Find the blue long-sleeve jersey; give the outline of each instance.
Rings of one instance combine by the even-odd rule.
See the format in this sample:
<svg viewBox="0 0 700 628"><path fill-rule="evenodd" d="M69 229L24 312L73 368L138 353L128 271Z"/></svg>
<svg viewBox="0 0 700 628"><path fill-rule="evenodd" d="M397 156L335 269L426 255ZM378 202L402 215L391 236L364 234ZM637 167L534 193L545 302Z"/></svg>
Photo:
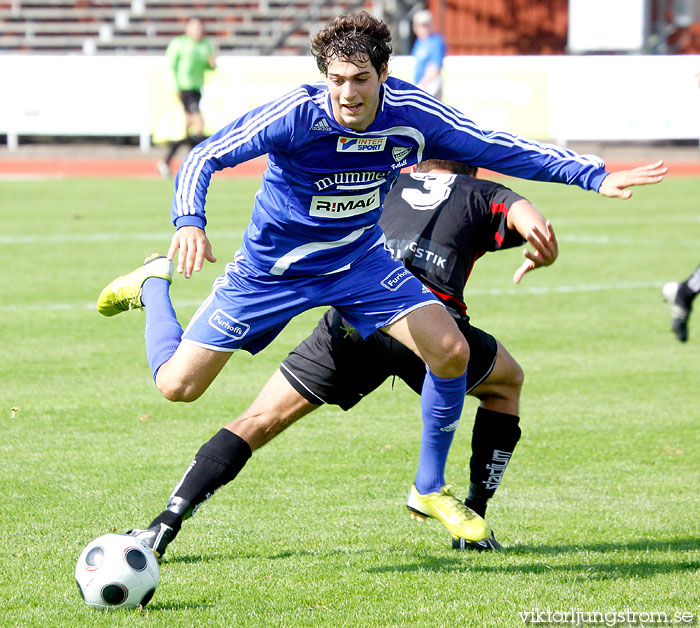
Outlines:
<svg viewBox="0 0 700 628"><path fill-rule="evenodd" d="M428 158L463 161L521 178L564 183L597 190L607 174L602 160L506 133L481 130L464 115L408 83L389 77L381 87L378 113L370 126L362 133L340 126L333 117L329 93L325 84L303 85L274 102L259 107L228 125L191 151L177 174L171 214L176 228L192 224L204 230L206 194L212 173L267 153L268 161L241 250L247 262L263 273L290 276L315 276L345 269L384 239L378 223L384 198L403 168Z"/></svg>

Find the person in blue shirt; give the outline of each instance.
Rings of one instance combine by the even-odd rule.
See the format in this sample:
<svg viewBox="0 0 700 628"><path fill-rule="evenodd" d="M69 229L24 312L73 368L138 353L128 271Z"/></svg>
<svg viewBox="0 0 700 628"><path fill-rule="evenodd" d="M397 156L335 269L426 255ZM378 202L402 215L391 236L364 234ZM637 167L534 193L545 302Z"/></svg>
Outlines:
<svg viewBox="0 0 700 628"><path fill-rule="evenodd" d="M443 62L446 52L446 44L442 35L434 31L432 14L427 10L422 10L415 13L412 20L413 32L417 36L411 51L411 56L415 59L414 82L419 87L437 98L442 98L442 70Z"/></svg>
<svg viewBox="0 0 700 628"><path fill-rule="evenodd" d="M464 115L412 85L388 76L391 34L385 23L365 12L337 17L313 38L312 51L325 82L303 86L240 117L193 149L177 172L171 216L176 229L166 257L150 257L144 265L106 285L98 299L98 311L107 317L133 308L145 308L147 357L157 387L168 400L190 402L202 395L235 351L242 349L254 354L269 344L293 317L310 308L330 304L365 338L380 328L426 362L426 374L421 396L423 427L414 490L416 503L447 526L453 536L472 541L486 540L492 534L485 521L454 497L444 486L445 462L464 402L469 345L442 303L389 252L379 222L384 198L403 169L425 159L460 160L518 177L577 185L611 197L629 198L629 186L660 182L666 170L661 161L629 171L608 172L600 159L501 132L482 131ZM212 173L266 153L269 159L241 246L183 332L168 296L176 253L177 271L189 279L206 261L216 262L206 231L205 201ZM209 495L235 475L251 454L250 444L231 431L223 428L203 446L178 486L204 485ZM150 528L154 534L168 526L193 506L175 501Z"/></svg>

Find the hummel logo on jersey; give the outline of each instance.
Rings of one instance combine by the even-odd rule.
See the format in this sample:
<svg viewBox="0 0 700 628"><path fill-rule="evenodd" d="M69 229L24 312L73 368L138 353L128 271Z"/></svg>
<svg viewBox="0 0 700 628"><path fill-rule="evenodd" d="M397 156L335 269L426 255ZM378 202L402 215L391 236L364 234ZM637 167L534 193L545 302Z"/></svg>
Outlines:
<svg viewBox="0 0 700 628"><path fill-rule="evenodd" d="M372 138L359 138L339 137L337 144L337 152L376 152L384 150L387 138L386 137Z"/></svg>
<svg viewBox="0 0 700 628"><path fill-rule="evenodd" d="M211 326L219 331L223 334L235 340L238 340L244 337L250 329L250 326L235 319L220 309L217 309L210 317L208 321Z"/></svg>
<svg viewBox="0 0 700 628"><path fill-rule="evenodd" d="M329 123L325 118L322 118L316 122L311 128L312 131L323 131L328 132L333 131Z"/></svg>
<svg viewBox="0 0 700 628"><path fill-rule="evenodd" d="M392 150L392 155L395 161L398 162L405 158L412 150L410 147L393 147Z"/></svg>

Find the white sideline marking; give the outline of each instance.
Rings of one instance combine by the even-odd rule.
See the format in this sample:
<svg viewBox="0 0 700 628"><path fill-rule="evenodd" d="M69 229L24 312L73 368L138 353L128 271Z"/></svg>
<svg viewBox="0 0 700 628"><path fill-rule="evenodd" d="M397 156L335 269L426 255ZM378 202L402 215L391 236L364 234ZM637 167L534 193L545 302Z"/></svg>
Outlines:
<svg viewBox="0 0 700 628"><path fill-rule="evenodd" d="M65 175L55 175L36 173L0 173L0 182L21 182L30 181L34 182L39 181L56 181L65 179Z"/></svg>
<svg viewBox="0 0 700 628"><path fill-rule="evenodd" d="M566 293L576 293L610 291L625 290L634 290L654 288L659 288L663 286L665 282L661 281L641 281L639 282L625 282L610 284L605 283L570 285L558 285L534 287L518 287L514 286L507 289L498 289L500 288L470 290L466 289L467 300L473 295L503 296L501 295L514 296L523 294L536 295Z"/></svg>
<svg viewBox="0 0 700 628"><path fill-rule="evenodd" d="M113 232L80 234L74 233L37 234L17 235L0 235L0 245L19 245L47 243L100 242L157 241L170 242L173 232L169 232L135 233L118 233ZM652 244L659 246L659 240L654 241L615 236L578 234L557 235L559 243L595 244L619 246L623 245L646 246ZM224 231L214 230L207 234L212 238L239 238L243 236L243 231ZM666 245L697 247L697 239L676 239L666 242ZM700 216L693 219L700 222Z"/></svg>
<svg viewBox="0 0 700 628"><path fill-rule="evenodd" d="M60 303L31 304L23 305L0 305L0 312L31 311L65 311L92 310L96 312L96 301L93 303L84 303L80 304ZM201 305L202 300L174 301L174 307L197 307Z"/></svg>
<svg viewBox="0 0 700 628"><path fill-rule="evenodd" d="M483 289L467 290L467 301L474 296L498 296L539 295L612 291L625 291L660 288L666 283L662 281L641 281L604 284L559 285L536 287L516 287L505 289ZM55 311L96 310L96 303L71 304L67 303L46 303L44 304L14 305L0 305L0 312ZM174 301L174 307L193 307L201 305L203 300Z"/></svg>
<svg viewBox="0 0 700 628"><path fill-rule="evenodd" d="M611 245L627 245L640 246L659 245L659 241L645 240L627 237L600 235L570 234L561 236L557 235L557 240L561 243L588 244ZM681 239L671 241L666 243L675 246L688 246L697 247L697 239L687 240Z"/></svg>
<svg viewBox="0 0 700 628"><path fill-rule="evenodd" d="M0 244L7 245L50 243L97 242L162 241L168 244L172 238L173 231L168 232L140 233L93 233L81 234L71 233L19 235L9 236L0 236ZM227 238L242 237L243 231L215 231L208 234L211 238Z"/></svg>

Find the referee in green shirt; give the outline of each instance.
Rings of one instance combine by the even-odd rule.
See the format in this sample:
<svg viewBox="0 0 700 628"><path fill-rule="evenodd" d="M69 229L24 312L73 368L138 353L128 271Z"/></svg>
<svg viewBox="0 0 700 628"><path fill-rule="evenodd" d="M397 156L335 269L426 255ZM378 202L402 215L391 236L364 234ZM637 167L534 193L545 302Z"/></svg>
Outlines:
<svg viewBox="0 0 700 628"><path fill-rule="evenodd" d="M186 24L184 33L173 39L168 46L166 53L170 63L179 97L183 105L185 114L185 139L169 143L166 158L158 164L158 170L163 177L171 177L170 164L180 146L184 144L193 147L204 139L203 130L203 121L199 107L205 72L215 68L214 50L211 44L204 36L204 29L201 19L191 17Z"/></svg>

